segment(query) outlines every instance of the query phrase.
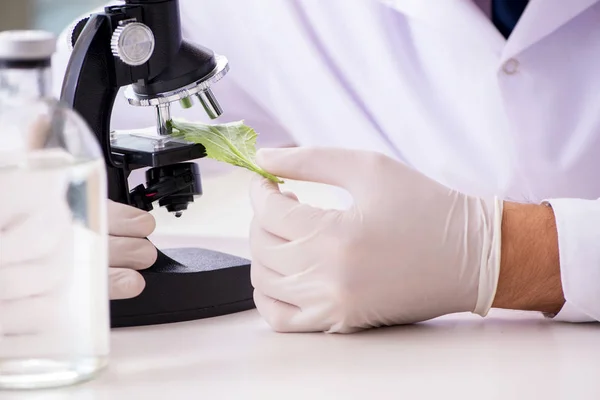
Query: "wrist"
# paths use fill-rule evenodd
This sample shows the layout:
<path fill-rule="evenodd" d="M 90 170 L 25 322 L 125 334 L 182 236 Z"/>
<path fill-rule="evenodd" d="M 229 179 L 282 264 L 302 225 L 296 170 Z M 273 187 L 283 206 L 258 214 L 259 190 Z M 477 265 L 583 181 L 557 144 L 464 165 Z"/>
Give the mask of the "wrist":
<path fill-rule="evenodd" d="M 500 274 L 493 307 L 507 309 L 533 311 L 548 313 L 558 313 L 565 302 L 561 282 L 558 248 L 558 238 L 554 216 L 552 208 L 544 205 L 524 204 L 505 202 L 502 223 Z"/>

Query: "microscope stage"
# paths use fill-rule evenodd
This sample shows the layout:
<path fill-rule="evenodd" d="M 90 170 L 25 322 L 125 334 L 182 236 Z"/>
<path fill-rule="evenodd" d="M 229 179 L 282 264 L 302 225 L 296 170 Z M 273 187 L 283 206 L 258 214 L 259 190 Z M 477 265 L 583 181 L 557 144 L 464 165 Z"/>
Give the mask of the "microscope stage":
<path fill-rule="evenodd" d="M 114 133 L 111 142 L 111 149 L 113 157 L 116 161 L 121 162 L 133 169 L 139 167 L 159 167 L 202 158 L 206 156 L 205 148 L 200 144 L 186 142 L 177 138 L 167 137 L 160 137 L 156 135 L 144 134 L 144 130 L 140 130 L 139 133 Z"/>

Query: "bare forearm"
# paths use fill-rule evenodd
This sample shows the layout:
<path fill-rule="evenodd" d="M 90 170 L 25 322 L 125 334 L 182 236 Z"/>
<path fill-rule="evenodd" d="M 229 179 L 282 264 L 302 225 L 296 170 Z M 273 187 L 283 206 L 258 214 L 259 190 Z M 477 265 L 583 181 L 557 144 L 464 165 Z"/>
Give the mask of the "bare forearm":
<path fill-rule="evenodd" d="M 492 307 L 506 309 L 538 311 L 548 313 L 558 313 L 565 302 L 562 289 L 560 271 L 557 234 L 553 212 L 551 208 L 546 206 L 511 203 L 506 202 L 504 208 L 504 214 L 502 224 L 502 244 L 500 276 L 496 296 Z"/>

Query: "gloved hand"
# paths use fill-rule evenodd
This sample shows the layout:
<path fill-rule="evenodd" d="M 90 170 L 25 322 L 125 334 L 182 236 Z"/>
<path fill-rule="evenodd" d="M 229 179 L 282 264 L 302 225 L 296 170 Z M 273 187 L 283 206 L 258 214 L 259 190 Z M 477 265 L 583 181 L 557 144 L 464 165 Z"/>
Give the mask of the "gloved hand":
<path fill-rule="evenodd" d="M 251 187 L 251 198 L 255 214 L 251 227 L 252 281 L 257 309 L 274 330 L 281 332 L 306 332 L 317 331 L 347 333 L 372 327 L 415 323 L 455 312 L 473 312 L 484 317 L 492 305 L 498 280 L 503 203 L 496 199 L 470 197 L 447 188 L 396 161 L 376 153 L 322 148 L 262 149 L 257 156 L 257 163 L 268 171 L 285 179 L 309 181 L 342 187 L 352 195 L 354 202 L 348 210 L 325 210 L 302 204 L 292 195 L 281 194 L 277 185 L 258 177 Z"/>
<path fill-rule="evenodd" d="M 110 284 L 110 296 L 111 300 L 132 298 L 140 295 L 146 285 L 142 275 L 137 271 L 149 268 L 157 260 L 157 251 L 151 242 L 146 239 L 155 229 L 155 221 L 152 215 L 136 208 L 111 201 L 109 201 L 108 206 L 110 268 L 109 272 Z"/>

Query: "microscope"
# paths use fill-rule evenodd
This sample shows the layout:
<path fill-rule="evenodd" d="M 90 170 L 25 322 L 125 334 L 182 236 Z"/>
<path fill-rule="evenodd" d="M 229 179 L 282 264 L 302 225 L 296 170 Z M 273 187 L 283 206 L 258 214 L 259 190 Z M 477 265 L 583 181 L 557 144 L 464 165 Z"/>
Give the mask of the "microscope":
<path fill-rule="evenodd" d="M 182 39 L 178 0 L 125 0 L 121 4 L 106 7 L 103 12 L 90 15 L 73 26 L 70 39 L 72 51 L 62 88 L 61 100 L 81 115 L 93 131 L 102 148 L 107 170 L 109 199 L 151 212 L 156 202 L 178 218 L 196 198 L 203 194 L 198 164 L 192 161 L 206 156 L 204 146 L 170 136 L 171 104 L 177 102 L 187 109 L 195 97 L 212 120 L 224 113 L 211 89 L 229 70 L 227 58 L 208 49 Z M 250 261 L 231 255 L 204 249 L 184 248 L 158 250 L 158 259 L 152 267 L 142 272 L 147 284 L 142 294 L 132 299 L 111 301 L 111 327 L 123 327 L 160 324 L 187 321 L 224 315 L 254 308 L 253 291 L 250 279 Z M 130 106 L 156 107 L 156 130 L 151 132 L 111 132 L 111 115 L 116 97 L 122 87 Z M 146 167 L 146 184 L 130 189 L 128 181 L 131 172 Z"/>

